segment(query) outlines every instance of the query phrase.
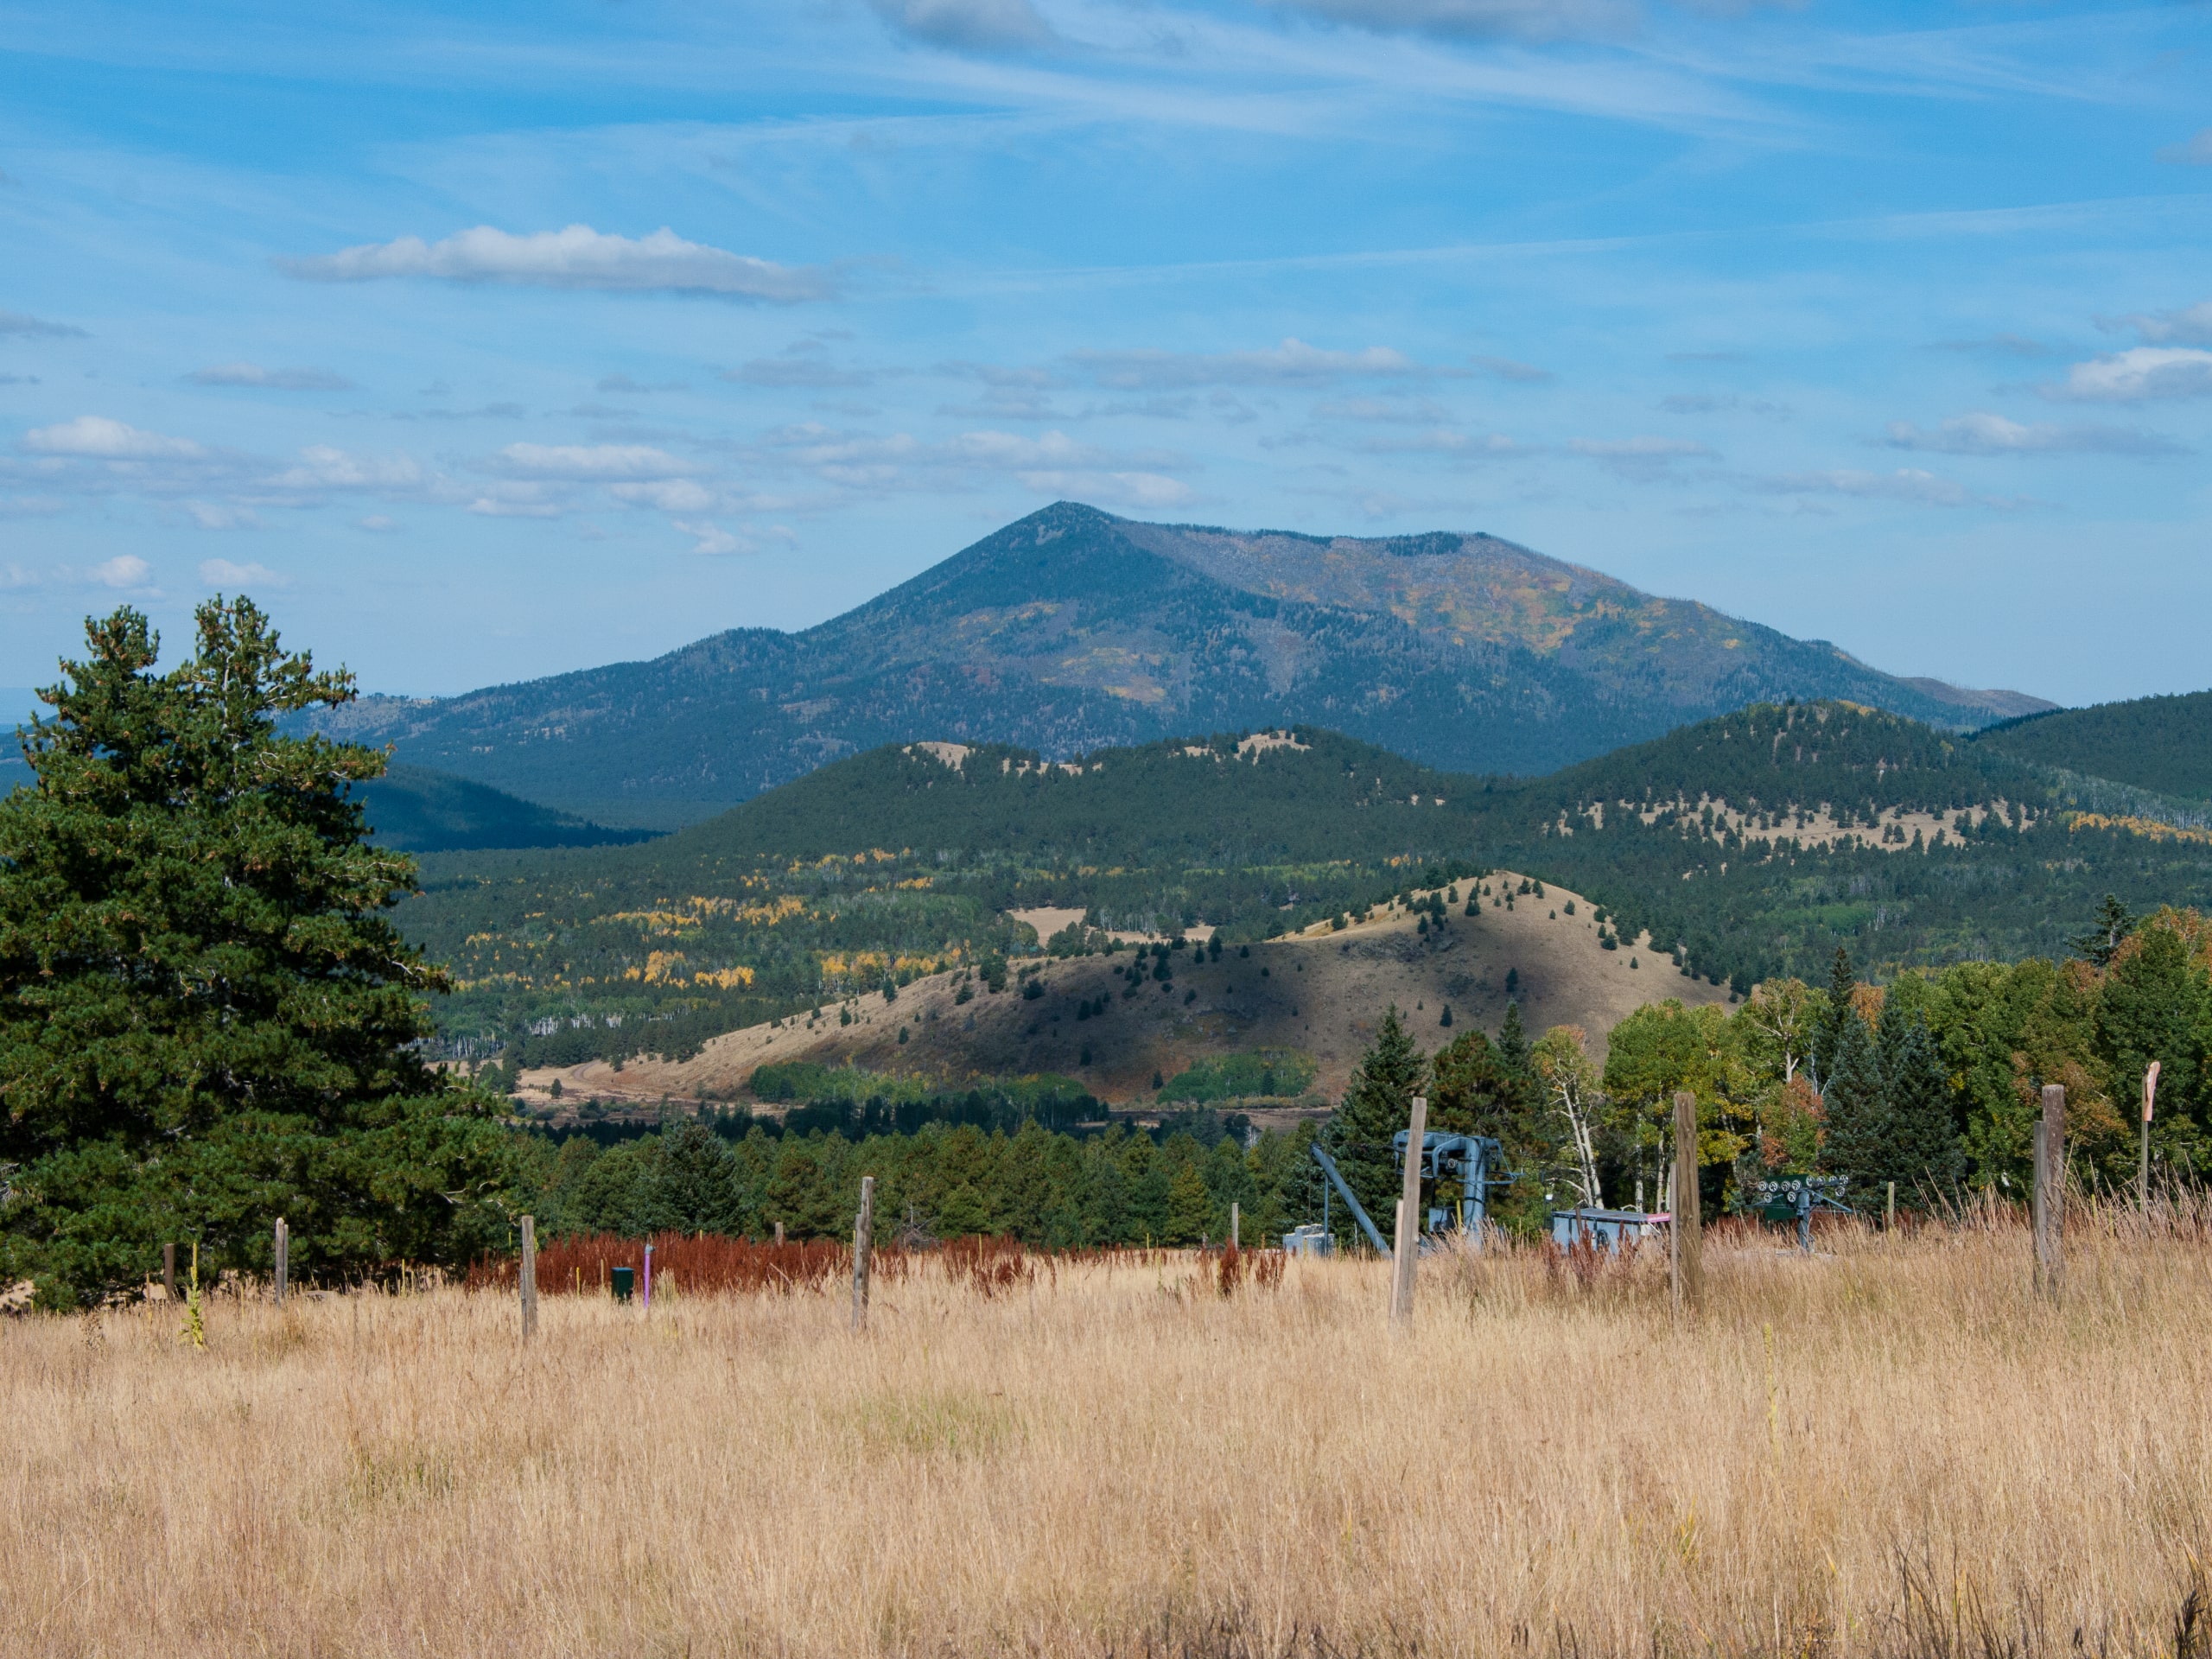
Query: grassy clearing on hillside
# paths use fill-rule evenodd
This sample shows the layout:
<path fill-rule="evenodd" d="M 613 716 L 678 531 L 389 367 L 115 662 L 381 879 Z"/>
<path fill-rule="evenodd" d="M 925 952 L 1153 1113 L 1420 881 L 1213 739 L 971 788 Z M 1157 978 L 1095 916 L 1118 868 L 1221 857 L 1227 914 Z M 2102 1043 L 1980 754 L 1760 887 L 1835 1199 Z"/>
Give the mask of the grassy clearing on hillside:
<path fill-rule="evenodd" d="M 2212 1558 L 2212 1298 L 2202 1226 L 2154 1240 L 2094 1219 L 2075 1228 L 2063 1308 L 2030 1300 L 2027 1240 L 2012 1223 L 1887 1240 L 1846 1228 L 1810 1262 L 1756 1238 L 1714 1243 L 1708 1314 L 1677 1326 L 1658 1260 L 1582 1276 L 1531 1249 L 1425 1264 L 1414 1333 L 1388 1336 L 1381 1263 L 1294 1263 L 1275 1288 L 1222 1296 L 1192 1256 L 1069 1268 L 990 1294 L 925 1265 L 879 1288 L 870 1336 L 849 1333 L 842 1292 L 656 1297 L 650 1318 L 598 1298 L 548 1297 L 537 1343 L 521 1347 L 512 1300 L 491 1291 L 213 1304 L 205 1353 L 180 1347 L 170 1307 L 16 1323 L 0 1332 L 4 1621 L 13 1654 L 652 1655 L 1153 1654 L 2202 1653 L 2202 1630 L 2176 1626 Z"/>

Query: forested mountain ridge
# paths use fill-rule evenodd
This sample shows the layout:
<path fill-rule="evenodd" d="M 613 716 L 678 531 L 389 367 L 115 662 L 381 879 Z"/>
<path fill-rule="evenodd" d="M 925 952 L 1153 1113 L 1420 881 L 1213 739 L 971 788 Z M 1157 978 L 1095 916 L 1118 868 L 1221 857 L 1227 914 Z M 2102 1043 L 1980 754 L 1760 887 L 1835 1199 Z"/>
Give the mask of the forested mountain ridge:
<path fill-rule="evenodd" d="M 1012 524 L 852 611 L 801 633 L 733 629 L 649 662 L 617 664 L 436 700 L 372 698 L 323 719 L 326 730 L 396 747 L 398 756 L 604 821 L 674 823 L 753 797 L 842 755 L 917 740 L 1011 743 L 1056 758 L 1187 732 L 1305 723 L 1337 729 L 1440 768 L 1535 774 L 1758 699 L 1843 696 L 1953 728 L 2019 712 L 2020 696 L 1929 690 L 1872 669 L 1828 644 L 1799 641 L 1694 602 L 1655 598 L 1601 575 L 1479 533 L 1357 540 L 1139 524 L 1064 502 Z"/>
<path fill-rule="evenodd" d="M 1777 972 L 1818 977 L 1839 943 L 1879 976 L 1911 964 L 2063 955 L 2109 890 L 2139 912 L 2165 903 L 2212 906 L 2212 837 L 2187 832 L 2156 838 L 2074 812 L 2046 770 L 1878 709 L 1833 703 L 1754 706 L 1528 783 L 1442 772 L 1319 728 L 1300 727 L 1095 751 L 1064 764 L 1006 746 L 897 745 L 838 761 L 702 825 L 641 847 L 515 854 L 437 855 L 425 861 L 430 892 L 401 907 L 401 926 L 454 969 L 462 989 L 440 1012 L 447 1033 L 493 1042 L 524 1027 L 561 1026 L 575 1058 L 644 1047 L 686 1052 L 707 1035 L 1028 944 L 1009 911 L 1061 908 L 1108 928 L 1150 932 L 1205 923 L 1236 941 L 1264 939 L 1483 868 L 1523 870 L 1594 900 L 1611 933 L 1632 944 L 1643 931 L 1681 967 L 1740 989 Z"/>
<path fill-rule="evenodd" d="M 2183 695 L 2154 696 L 2037 714 L 2002 723 L 1978 735 L 1975 747 L 2071 772 L 2085 779 L 2106 780 L 2200 804 L 2212 801 L 2212 690 Z"/>
<path fill-rule="evenodd" d="M 435 770 L 395 762 L 380 779 L 356 787 L 354 797 L 362 804 L 370 829 L 378 844 L 406 852 L 591 846 L 628 843 L 648 838 L 644 831 L 610 829 L 529 802 L 493 788 Z"/>

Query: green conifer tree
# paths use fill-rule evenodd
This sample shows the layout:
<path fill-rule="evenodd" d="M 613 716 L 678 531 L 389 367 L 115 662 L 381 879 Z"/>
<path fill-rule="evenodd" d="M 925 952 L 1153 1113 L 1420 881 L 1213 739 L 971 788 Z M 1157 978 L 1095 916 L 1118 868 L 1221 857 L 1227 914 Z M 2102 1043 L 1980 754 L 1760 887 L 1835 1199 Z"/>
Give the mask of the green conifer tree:
<path fill-rule="evenodd" d="M 1532 1077 L 1530 1067 L 1531 1045 L 1527 1036 L 1517 1001 L 1509 1001 L 1496 1045 L 1501 1064 L 1509 1073 L 1523 1077 Z"/>
<path fill-rule="evenodd" d="M 991 1229 L 991 1211 L 984 1198 L 973 1185 L 963 1180 L 945 1194 L 939 1205 L 936 1228 L 938 1237 L 950 1239 L 988 1233 Z"/>
<path fill-rule="evenodd" d="M 274 1219 L 289 1220 L 294 1274 L 366 1271 L 400 1259 L 459 1262 L 507 1231 L 497 1201 L 510 1156 L 491 1096 L 433 1071 L 415 1045 L 433 1030 L 423 996 L 448 988 L 447 976 L 401 938 L 384 912 L 416 887 L 412 861 L 369 844 L 353 788 L 385 772 L 381 752 L 278 732 L 280 717 L 352 700 L 353 679 L 284 651 L 270 620 L 245 599 L 199 607 L 194 654 L 165 673 L 148 619 L 128 607 L 86 626 L 89 653 L 43 696 L 55 712 L 30 728 L 22 747 L 36 781 L 0 802 L 0 1161 L 16 1165 L 16 1200 L 0 1212 L 0 1277 L 32 1276 L 48 1306 L 91 1301 L 155 1272 L 164 1240 L 197 1239 L 214 1268 L 266 1268 Z"/>
<path fill-rule="evenodd" d="M 1847 1201 L 1857 1206 L 1866 1204 L 1869 1190 L 1878 1192 L 1896 1164 L 1893 1127 L 1884 1089 L 1874 1041 L 1864 1020 L 1854 1012 L 1848 1014 L 1834 1040 L 1830 1067 L 1822 1096 L 1826 1128 L 1821 1160 L 1827 1172 L 1848 1177 Z"/>
<path fill-rule="evenodd" d="M 766 1192 L 765 1219 L 771 1224 L 780 1221 L 785 1227 L 787 1238 L 797 1239 L 839 1236 L 843 1232 L 845 1219 L 817 1159 L 804 1146 L 787 1144 L 779 1159 Z"/>
<path fill-rule="evenodd" d="M 1833 958 L 1826 1001 L 1815 1020 L 1808 1060 L 1814 1088 L 1823 1091 L 1836 1059 L 1837 1048 L 1849 1024 L 1857 1020 L 1853 1001 L 1857 981 L 1847 949 L 1839 944 Z"/>
<path fill-rule="evenodd" d="M 1347 1092 L 1324 1128 L 1322 1141 L 1377 1228 L 1389 1237 L 1401 1178 L 1390 1137 L 1409 1125 L 1412 1096 L 1420 1091 L 1428 1073 L 1427 1061 L 1404 1028 L 1394 1005 L 1386 1013 L 1374 1040 L 1356 1067 Z M 1338 1238 L 1348 1245 L 1363 1238 L 1352 1218 L 1338 1205 L 1331 1217 Z"/>
<path fill-rule="evenodd" d="M 1894 996 L 1885 1004 L 1878 1044 L 1888 1128 L 1887 1167 L 1868 1172 L 1869 1180 L 1896 1181 L 1898 1205 L 1909 1208 L 1930 1207 L 1951 1196 L 1963 1173 L 1963 1161 L 1954 1116 L 1952 1090 L 1923 1011 Z M 1866 1184 L 1858 1192 L 1855 1202 L 1861 1208 L 1885 1201 L 1885 1188 Z"/>
<path fill-rule="evenodd" d="M 1178 1166 L 1168 1185 L 1166 1221 L 1162 1242 L 1173 1246 L 1197 1244 L 1210 1234 L 1213 1200 L 1196 1165 L 1186 1161 Z"/>
<path fill-rule="evenodd" d="M 2094 1042 L 2109 1097 L 2127 1106 L 2139 1101 L 2143 1075 L 2152 1059 L 2161 1064 L 2156 1141 L 2161 1160 L 2201 1165 L 2205 1148 L 2197 1141 L 2208 1114 L 2203 1060 L 2212 1033 L 2212 988 L 2175 928 L 2154 923 L 2144 926 L 2115 953 L 2097 993 L 2094 1014 Z"/>

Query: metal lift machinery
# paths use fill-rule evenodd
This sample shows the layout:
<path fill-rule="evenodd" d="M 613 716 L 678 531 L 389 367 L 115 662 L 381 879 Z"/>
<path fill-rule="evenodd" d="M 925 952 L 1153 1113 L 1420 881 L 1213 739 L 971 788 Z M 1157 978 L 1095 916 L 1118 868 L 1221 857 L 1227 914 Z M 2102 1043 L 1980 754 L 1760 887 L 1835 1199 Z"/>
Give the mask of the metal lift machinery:
<path fill-rule="evenodd" d="M 1486 1217 L 1489 1190 L 1510 1184 L 1512 1174 L 1503 1169 L 1501 1141 L 1492 1137 L 1431 1132 L 1422 1137 L 1421 1172 L 1423 1179 L 1443 1183 L 1456 1178 L 1461 1194 L 1456 1214 L 1457 1228 L 1477 1239 Z M 1343 1198 L 1363 1231 L 1378 1252 L 1389 1255 L 1391 1248 L 1347 1185 L 1333 1159 L 1318 1143 L 1311 1150 L 1329 1183 Z M 1455 1218 L 1453 1210 L 1433 1205 L 1427 1210 L 1426 1231 L 1433 1234 Z M 1392 1138 L 1393 1160 L 1402 1169 L 1409 1133 L 1401 1130 Z M 1325 1218 L 1328 1197 L 1325 1190 Z"/>

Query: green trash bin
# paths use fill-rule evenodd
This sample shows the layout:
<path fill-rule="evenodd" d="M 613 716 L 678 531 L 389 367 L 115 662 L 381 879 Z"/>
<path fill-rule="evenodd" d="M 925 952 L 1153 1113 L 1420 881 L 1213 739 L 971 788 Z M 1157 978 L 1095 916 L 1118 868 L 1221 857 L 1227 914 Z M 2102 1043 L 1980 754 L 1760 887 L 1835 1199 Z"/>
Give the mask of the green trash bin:
<path fill-rule="evenodd" d="M 611 1286 L 614 1300 L 626 1303 L 632 1300 L 635 1281 L 636 1268 L 625 1266 L 612 1268 L 610 1276 Z"/>

